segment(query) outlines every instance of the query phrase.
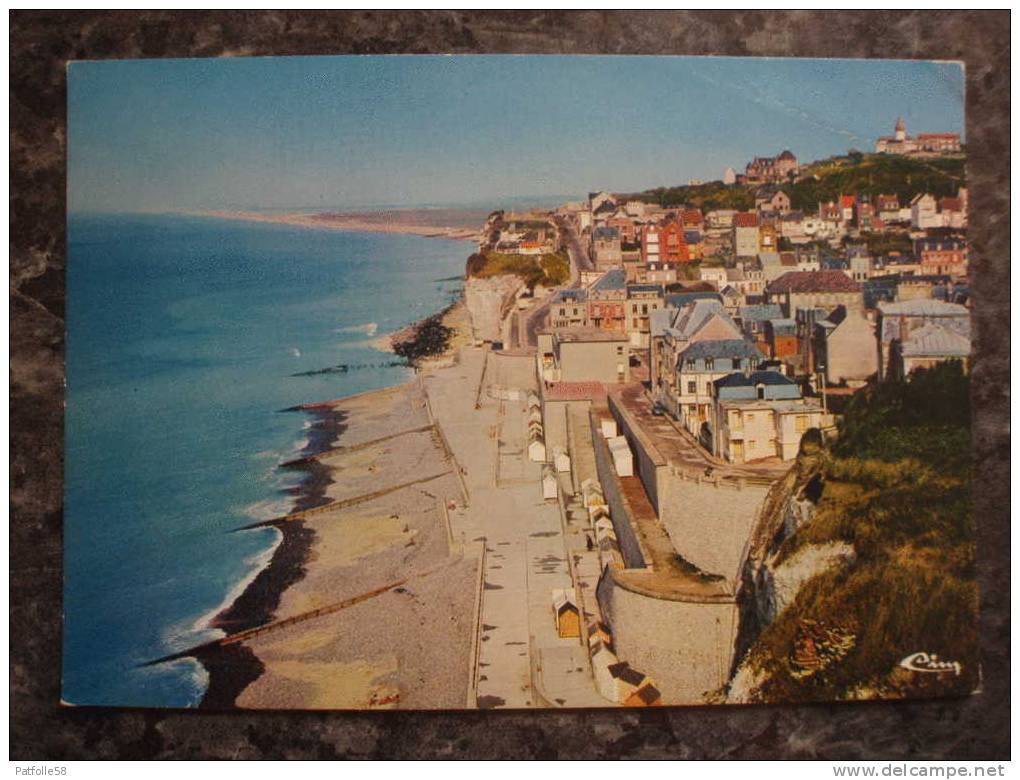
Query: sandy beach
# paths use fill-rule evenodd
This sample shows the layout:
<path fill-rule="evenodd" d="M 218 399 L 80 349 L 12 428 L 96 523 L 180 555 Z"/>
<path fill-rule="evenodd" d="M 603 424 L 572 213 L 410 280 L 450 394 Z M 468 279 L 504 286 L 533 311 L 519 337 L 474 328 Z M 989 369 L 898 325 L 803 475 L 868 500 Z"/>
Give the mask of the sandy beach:
<path fill-rule="evenodd" d="M 465 211 L 446 209 L 409 209 L 405 210 L 356 212 L 288 213 L 269 213 L 234 210 L 211 210 L 190 213 L 195 216 L 253 222 L 268 222 L 317 229 L 321 229 L 408 234 L 430 237 L 477 241 L 479 237 L 478 225 L 483 223 L 486 217 L 485 212 Z"/>

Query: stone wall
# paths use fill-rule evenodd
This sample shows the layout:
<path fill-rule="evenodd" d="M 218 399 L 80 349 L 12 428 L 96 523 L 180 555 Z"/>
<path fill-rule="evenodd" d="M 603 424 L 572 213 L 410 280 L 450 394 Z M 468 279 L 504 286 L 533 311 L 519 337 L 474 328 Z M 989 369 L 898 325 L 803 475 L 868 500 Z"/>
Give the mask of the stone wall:
<path fill-rule="evenodd" d="M 704 704 L 707 695 L 718 690 L 727 682 L 732 665 L 738 622 L 738 610 L 735 602 L 707 602 L 677 601 L 651 597 L 628 590 L 613 580 L 612 571 L 607 569 L 599 583 L 598 596 L 604 617 L 611 627 L 615 650 L 620 658 L 652 678 L 661 692 L 665 704 Z"/>
<path fill-rule="evenodd" d="M 694 477 L 668 470 L 660 474 L 659 493 L 659 516 L 678 553 L 689 562 L 706 572 L 721 575 L 732 583 L 736 583 L 756 518 L 767 492 L 766 485 L 741 484 L 728 480 Z"/>

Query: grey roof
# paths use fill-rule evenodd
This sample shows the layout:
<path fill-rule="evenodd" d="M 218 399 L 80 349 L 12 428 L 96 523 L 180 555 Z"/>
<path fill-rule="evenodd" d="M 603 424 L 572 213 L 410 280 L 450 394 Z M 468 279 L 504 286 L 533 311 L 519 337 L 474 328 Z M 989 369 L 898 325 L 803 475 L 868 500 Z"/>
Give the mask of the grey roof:
<path fill-rule="evenodd" d="M 969 355 L 971 350 L 971 344 L 968 338 L 937 323 L 928 323 L 914 332 L 902 345 L 901 350 L 903 355 L 907 357 L 918 356 L 933 357 L 965 357 Z"/>
<path fill-rule="evenodd" d="M 777 319 L 782 317 L 782 308 L 777 304 L 759 304 L 743 306 L 738 308 L 738 315 L 742 320 L 753 321 L 761 321 L 773 319 Z"/>
<path fill-rule="evenodd" d="M 675 311 L 663 308 L 650 312 L 649 319 L 650 335 L 653 337 L 661 337 L 670 325 Z"/>
<path fill-rule="evenodd" d="M 707 322 L 714 316 L 729 318 L 719 300 L 696 300 L 676 312 L 670 327 L 682 338 L 689 339 Z"/>
<path fill-rule="evenodd" d="M 573 302 L 579 302 L 587 300 L 587 290 L 579 288 L 568 288 L 557 291 L 553 299 L 553 303 L 566 301 Z"/>
<path fill-rule="evenodd" d="M 967 308 L 958 304 L 948 303 L 933 299 L 915 299 L 906 301 L 879 302 L 878 309 L 883 315 L 890 316 L 964 316 L 968 314 Z"/>
<path fill-rule="evenodd" d="M 708 340 L 696 342 L 687 347 L 680 355 L 681 360 L 693 360 L 711 358 L 764 358 L 761 352 L 751 343 L 742 339 L 727 339 L 725 340 Z"/>
<path fill-rule="evenodd" d="M 704 291 L 693 291 L 695 292 L 674 293 L 670 293 L 665 296 L 666 305 L 675 308 L 681 308 L 698 300 L 722 302 L 722 297 L 718 292 Z"/>
<path fill-rule="evenodd" d="M 592 287 L 593 290 L 603 291 L 604 290 L 617 290 L 626 288 L 626 275 L 624 270 L 620 269 L 614 269 L 606 272 Z"/>
<path fill-rule="evenodd" d="M 748 375 L 740 372 L 732 373 L 713 382 L 716 387 L 733 387 L 765 385 L 795 385 L 793 381 L 778 372 L 765 370 L 752 372 Z"/>
<path fill-rule="evenodd" d="M 662 285 L 652 284 L 629 284 L 627 287 L 628 293 L 635 292 L 655 292 L 662 294 L 663 290 Z"/>
<path fill-rule="evenodd" d="M 785 318 L 777 318 L 768 320 L 774 333 L 785 335 L 791 335 L 795 333 L 796 327 L 796 323 L 793 319 Z"/>

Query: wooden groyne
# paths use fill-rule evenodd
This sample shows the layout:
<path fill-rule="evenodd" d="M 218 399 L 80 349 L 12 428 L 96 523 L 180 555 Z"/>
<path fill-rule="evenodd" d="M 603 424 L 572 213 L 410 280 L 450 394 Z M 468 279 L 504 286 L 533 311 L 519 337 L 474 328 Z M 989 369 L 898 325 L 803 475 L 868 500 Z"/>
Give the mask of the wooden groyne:
<path fill-rule="evenodd" d="M 368 448 L 378 444 L 410 434 L 426 432 L 435 429 L 434 424 L 430 424 L 380 437 L 375 439 L 355 444 L 336 447 L 281 463 L 280 468 L 299 468 L 309 463 L 317 462 L 323 459 Z"/>
<path fill-rule="evenodd" d="M 289 522 L 302 521 L 321 514 L 340 510 L 381 497 L 396 491 L 419 484 L 429 482 L 451 473 L 452 469 L 447 469 L 432 475 L 361 495 L 294 512 L 268 520 L 254 523 L 239 527 L 234 531 L 240 531 L 278 525 Z"/>
<path fill-rule="evenodd" d="M 139 667 L 147 667 L 185 658 L 198 656 L 218 648 L 246 641 L 267 633 L 288 627 L 351 607 L 403 586 L 412 580 L 430 576 L 462 560 L 463 556 L 458 556 L 420 573 L 394 581 L 382 586 L 346 599 L 260 626 L 232 634 L 140 664 Z"/>

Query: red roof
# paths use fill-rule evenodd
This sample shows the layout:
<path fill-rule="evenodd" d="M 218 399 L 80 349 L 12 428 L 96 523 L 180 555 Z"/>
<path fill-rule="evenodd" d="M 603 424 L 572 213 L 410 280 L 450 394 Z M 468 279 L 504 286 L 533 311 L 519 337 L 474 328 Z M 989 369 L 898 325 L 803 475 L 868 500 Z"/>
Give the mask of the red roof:
<path fill-rule="evenodd" d="M 940 203 L 940 209 L 943 211 L 950 211 L 963 212 L 963 204 L 962 199 L 955 197 L 943 197 Z"/>
<path fill-rule="evenodd" d="M 759 223 L 757 213 L 753 212 L 739 212 L 733 216 L 733 225 L 736 227 L 757 227 Z"/>
<path fill-rule="evenodd" d="M 840 199 L 840 203 L 843 208 L 852 208 L 855 203 L 855 196 L 851 195 L 841 195 Z"/>
<path fill-rule="evenodd" d="M 579 381 L 577 382 L 558 382 L 545 389 L 543 394 L 544 400 L 551 401 L 596 400 L 603 400 L 607 397 L 604 383 L 592 381 Z"/>
<path fill-rule="evenodd" d="M 938 138 L 945 139 L 959 139 L 959 133 L 919 133 L 917 137 L 920 139 L 934 139 Z"/>
<path fill-rule="evenodd" d="M 770 283 L 767 287 L 768 293 L 801 292 L 857 292 L 861 289 L 859 284 L 841 271 L 828 270 L 830 271 L 793 271 L 785 273 Z"/>

